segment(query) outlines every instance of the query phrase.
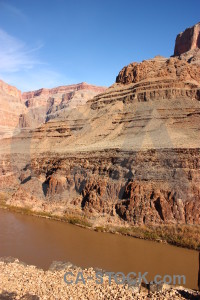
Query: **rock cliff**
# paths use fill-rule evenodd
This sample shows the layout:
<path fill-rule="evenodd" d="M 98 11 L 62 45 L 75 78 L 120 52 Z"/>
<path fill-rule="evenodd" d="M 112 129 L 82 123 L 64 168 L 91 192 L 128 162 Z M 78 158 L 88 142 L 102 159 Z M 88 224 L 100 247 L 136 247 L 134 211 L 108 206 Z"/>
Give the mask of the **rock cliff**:
<path fill-rule="evenodd" d="M 198 49 L 200 48 L 200 22 L 189 28 L 188 28 L 183 32 L 179 33 L 176 38 L 174 53 L 175 56 L 178 56 L 182 54 L 191 50 Z"/>

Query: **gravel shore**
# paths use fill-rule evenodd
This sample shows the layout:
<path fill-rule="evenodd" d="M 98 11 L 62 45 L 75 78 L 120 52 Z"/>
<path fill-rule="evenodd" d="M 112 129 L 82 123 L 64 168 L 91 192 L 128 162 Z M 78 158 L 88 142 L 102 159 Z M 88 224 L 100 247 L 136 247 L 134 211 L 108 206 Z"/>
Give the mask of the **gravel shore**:
<path fill-rule="evenodd" d="M 16 259 L 1 259 L 0 264 L 0 300 L 13 300 L 17 299 L 24 300 L 56 300 L 69 299 L 73 300 L 82 299 L 128 299 L 185 299 L 200 299 L 200 293 L 180 287 L 178 288 L 166 287 L 162 289 L 162 291 L 154 293 L 148 293 L 148 290 L 142 287 L 139 294 L 138 288 L 131 288 L 126 285 L 120 285 L 115 283 L 113 278 L 110 285 L 108 276 L 103 276 L 103 284 L 98 284 L 93 280 L 86 280 L 89 278 L 95 278 L 95 269 L 91 268 L 86 269 L 82 269 L 69 263 L 54 263 L 48 271 L 45 271 L 34 266 L 25 264 Z M 82 272 L 85 281 L 85 285 L 81 282 L 78 283 L 68 284 L 64 281 L 64 276 L 66 272 L 72 272 L 73 277 L 68 276 L 75 281 L 79 272 Z"/>

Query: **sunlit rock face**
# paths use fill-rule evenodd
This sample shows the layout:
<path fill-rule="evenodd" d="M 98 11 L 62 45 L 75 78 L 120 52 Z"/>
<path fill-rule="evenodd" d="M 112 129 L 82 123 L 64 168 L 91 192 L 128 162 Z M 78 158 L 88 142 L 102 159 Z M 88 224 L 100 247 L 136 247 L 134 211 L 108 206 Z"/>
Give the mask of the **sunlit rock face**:
<path fill-rule="evenodd" d="M 191 50 L 198 49 L 200 48 L 200 22 L 189 28 L 188 28 L 184 31 L 178 34 L 176 38 L 174 53 L 175 56 L 178 56 L 182 54 Z"/>

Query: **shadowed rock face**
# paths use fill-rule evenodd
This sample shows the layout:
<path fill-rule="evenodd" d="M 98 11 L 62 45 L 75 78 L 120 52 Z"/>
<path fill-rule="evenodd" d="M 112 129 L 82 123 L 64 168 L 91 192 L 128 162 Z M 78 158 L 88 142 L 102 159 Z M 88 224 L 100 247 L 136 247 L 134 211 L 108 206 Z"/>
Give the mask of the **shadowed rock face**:
<path fill-rule="evenodd" d="M 200 47 L 200 22 L 198 23 L 192 27 L 188 28 L 183 32 L 177 35 L 176 40 L 174 52 L 175 57 L 176 56 L 178 56 L 184 53 L 197 48 L 199 49 Z"/>
<path fill-rule="evenodd" d="M 34 210 L 53 212 L 62 215 L 66 213 L 87 214 L 95 224 L 110 222 L 118 224 L 125 222 L 132 224 L 200 224 L 200 81 L 200 66 L 197 60 L 191 60 L 184 56 L 180 57 L 165 58 L 158 56 L 153 59 L 137 63 L 131 63 L 120 71 L 115 84 L 102 93 L 97 95 L 83 105 L 75 107 L 71 106 L 67 107 L 70 102 L 71 96 L 66 93 L 62 100 L 49 108 L 49 117 L 48 122 L 29 132 L 22 132 L 16 137 L 9 141 L 3 142 L 0 150 L 1 160 L 1 167 L 0 188 L 2 192 L 10 194 L 7 204 L 22 206 L 28 206 Z M 35 105 L 35 100 L 42 101 L 49 92 L 40 91 L 35 94 L 27 94 L 27 106 Z M 66 107 L 56 110 L 62 103 Z"/>

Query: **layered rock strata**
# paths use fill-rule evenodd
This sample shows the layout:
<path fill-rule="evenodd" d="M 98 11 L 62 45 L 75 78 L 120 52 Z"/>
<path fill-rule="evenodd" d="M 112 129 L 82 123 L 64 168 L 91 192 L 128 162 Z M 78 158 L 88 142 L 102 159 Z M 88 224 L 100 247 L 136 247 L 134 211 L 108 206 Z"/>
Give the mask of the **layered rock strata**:
<path fill-rule="evenodd" d="M 16 88 L 0 80 L 0 139 L 9 137 L 18 134 L 22 129 L 29 130 L 37 127 L 46 121 L 52 118 L 56 118 L 61 115 L 65 114 L 65 111 L 85 104 L 90 99 L 99 93 L 104 92 L 106 88 L 83 83 L 59 87 L 51 89 L 40 89 L 40 90 L 22 93 Z"/>
<path fill-rule="evenodd" d="M 34 128 L 38 126 L 48 120 L 56 118 L 61 115 L 65 115 L 65 111 L 78 106 L 83 105 L 90 99 L 91 99 L 96 95 L 105 91 L 107 88 L 91 85 L 84 82 L 83 83 L 65 86 L 61 86 L 56 88 L 48 89 L 42 89 L 34 91 L 22 93 L 22 98 L 25 104 L 28 109 L 27 113 L 21 115 L 19 123 L 21 128 L 27 127 Z"/>

